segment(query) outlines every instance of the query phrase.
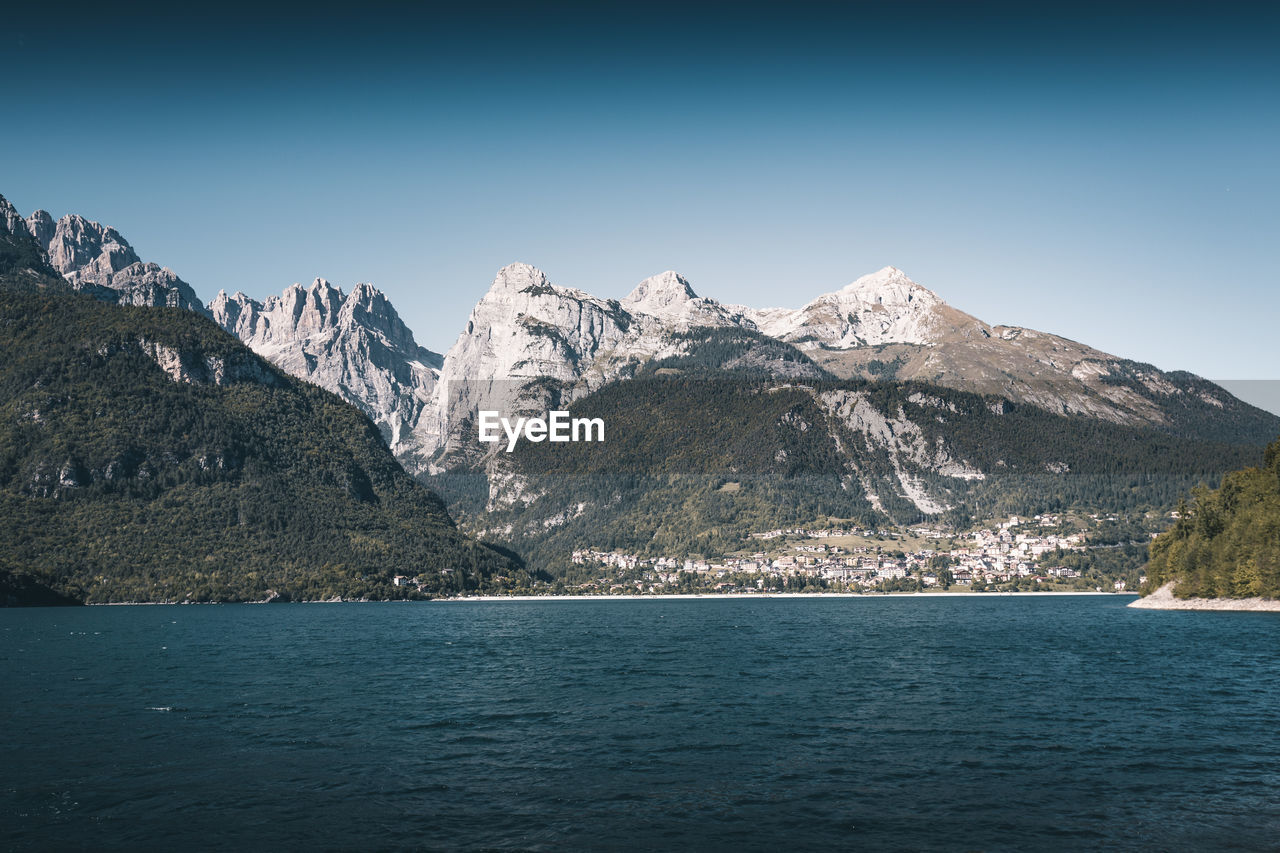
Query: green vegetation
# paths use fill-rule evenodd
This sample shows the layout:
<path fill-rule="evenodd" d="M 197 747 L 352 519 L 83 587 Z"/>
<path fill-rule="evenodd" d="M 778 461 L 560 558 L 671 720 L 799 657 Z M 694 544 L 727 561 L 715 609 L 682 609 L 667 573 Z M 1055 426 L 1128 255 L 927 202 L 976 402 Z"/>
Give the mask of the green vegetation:
<path fill-rule="evenodd" d="M 1170 581 L 1176 581 L 1175 594 L 1181 597 L 1255 597 L 1280 598 L 1280 439 L 1266 449 L 1263 466 L 1228 473 L 1217 490 L 1200 487 L 1193 491 L 1193 504 L 1181 503 L 1174 527 L 1151 543 L 1145 594 Z"/>
<path fill-rule="evenodd" d="M 429 480 L 468 528 L 484 529 L 546 570 L 572 581 L 583 572 L 567 562 L 573 549 L 587 547 L 653 556 L 673 555 L 715 558 L 750 546 L 750 533 L 838 518 L 853 527 L 883 527 L 885 520 L 865 496 L 863 478 L 877 489 L 879 502 L 895 525 L 926 522 L 964 531 L 974 519 L 1059 512 L 1085 507 L 1129 514 L 1169 510 L 1189 487 L 1259 458 L 1260 446 L 1191 440 L 1080 416 L 1058 416 L 1032 406 L 916 382 L 812 379 L 799 384 L 753 375 L 697 374 L 696 370 L 672 376 L 643 370 L 633 379 L 609 385 L 569 406 L 574 417 L 601 417 L 608 426 L 604 444 L 521 443 L 513 454 L 499 454 L 494 464 L 522 484 L 522 495 L 537 499 L 487 513 L 486 475 L 476 468 Z M 894 459 L 882 448 L 828 415 L 814 395 L 829 392 L 859 392 L 870 407 L 890 418 L 904 417 L 920 429 L 920 445 L 929 449 L 943 443 L 953 457 L 986 474 L 984 479 L 964 480 L 942 476 L 926 466 L 911 467 L 908 474 L 954 508 L 938 516 L 928 516 L 902 494 Z M 710 365 L 726 357 L 719 340 L 707 358 Z"/>
<path fill-rule="evenodd" d="M 640 376 L 678 372 L 721 375 L 728 370 L 740 376 L 751 375 L 766 377 L 780 373 L 816 378 L 830 375 L 792 345 L 781 342 L 760 333 L 740 328 L 716 328 L 696 327 L 672 336 L 686 343 L 686 350 L 683 354 L 647 362 L 639 372 Z"/>
<path fill-rule="evenodd" d="M 70 292 L 37 257 L 39 277 L 0 277 L 0 543 L 0 602 L 40 602 L 61 596 L 80 601 L 210 601 L 420 597 L 480 589 L 525 587 L 529 576 L 510 555 L 473 542 L 457 532 L 441 501 L 402 471 L 367 417 L 328 392 L 283 375 L 203 317 L 176 309 L 120 307 Z M 191 381 L 175 380 L 158 362 L 169 356 L 171 369 L 184 371 Z M 420 579 L 422 586 L 393 584 L 397 574 Z"/>

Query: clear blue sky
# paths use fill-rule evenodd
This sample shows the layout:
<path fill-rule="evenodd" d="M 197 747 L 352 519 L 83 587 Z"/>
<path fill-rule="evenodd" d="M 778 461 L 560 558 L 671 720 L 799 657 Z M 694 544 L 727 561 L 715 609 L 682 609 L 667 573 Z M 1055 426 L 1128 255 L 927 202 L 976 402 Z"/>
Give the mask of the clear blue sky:
<path fill-rule="evenodd" d="M 424 346 L 447 350 L 500 265 L 519 259 L 537 265 L 558 283 L 619 297 L 645 276 L 673 267 L 701 293 L 731 303 L 794 306 L 890 263 L 957 306 L 987 321 L 1049 330 L 1123 356 L 1219 379 L 1277 379 L 1280 230 L 1280 16 L 1221 5 L 1172 5 L 1155 10 L 1084 4 L 896 3 L 870 6 L 634 4 L 627 12 L 602 13 L 594 6 L 484 5 L 482 13 L 411 13 L 375 2 L 301 7 L 219 6 L 216 12 L 58 4 L 55 17 L 23 12 L 0 28 L 0 54 L 6 58 L 0 189 L 21 211 L 76 212 L 119 228 L 145 258 L 172 267 L 207 300 L 223 287 L 260 298 L 320 275 L 345 288 L 369 280 L 389 295 Z"/>

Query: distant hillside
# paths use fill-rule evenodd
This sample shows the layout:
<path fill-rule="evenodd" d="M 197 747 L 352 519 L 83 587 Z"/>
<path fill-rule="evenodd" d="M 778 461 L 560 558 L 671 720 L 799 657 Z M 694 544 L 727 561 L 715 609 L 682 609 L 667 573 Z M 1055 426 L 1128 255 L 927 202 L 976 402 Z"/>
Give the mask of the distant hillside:
<path fill-rule="evenodd" d="M 1151 558 L 1147 567 L 1148 583 L 1142 592 L 1149 593 L 1170 582 L 1175 582 L 1174 594 L 1181 598 L 1280 598 L 1280 438 L 1266 449 L 1263 466 L 1228 473 L 1217 490 L 1197 489 L 1193 494 L 1193 504 L 1179 507 L 1180 518 L 1173 528 L 1152 542 L 1150 549 Z"/>
<path fill-rule="evenodd" d="M 919 383 L 824 379 L 783 381 L 752 372 L 736 375 L 703 371 L 696 353 L 682 369 L 671 359 L 660 369 L 609 385 L 569 406 L 575 416 L 603 418 L 607 440 L 594 444 L 519 443 L 514 453 L 476 454 L 470 470 L 449 472 L 432 479 L 467 529 L 511 546 L 550 571 L 563 570 L 573 548 L 595 547 L 654 555 L 716 554 L 741 547 L 753 532 L 837 518 L 868 526 L 925 522 L 963 529 L 974 519 L 1082 508 L 1134 511 L 1172 506 L 1187 489 L 1259 458 L 1261 447 L 1181 439 L 1159 429 L 1126 426 L 1080 415 L 1053 415 L 1036 406 Z"/>
<path fill-rule="evenodd" d="M 415 587 L 392 585 L 396 574 L 420 578 L 425 594 L 443 594 L 526 578 L 513 560 L 458 533 L 440 500 L 405 474 L 387 450 L 376 427 L 352 406 L 269 365 L 210 321 L 188 310 L 115 306 L 69 291 L 27 236 L 0 232 L 0 551 L 0 603 L 50 603 L 65 598 L 80 601 L 219 601 L 345 597 L 401 598 L 419 594 Z"/>

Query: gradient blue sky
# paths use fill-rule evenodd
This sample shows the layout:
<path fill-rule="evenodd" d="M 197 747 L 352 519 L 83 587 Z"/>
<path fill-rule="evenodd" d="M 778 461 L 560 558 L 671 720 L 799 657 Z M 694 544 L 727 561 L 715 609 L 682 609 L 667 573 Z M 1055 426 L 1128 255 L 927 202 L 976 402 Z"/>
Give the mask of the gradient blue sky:
<path fill-rule="evenodd" d="M 1158 10 L 1084 4 L 899 3 L 864 6 L 721 4 L 689 7 L 654 3 L 606 12 L 594 6 L 486 6 L 474 13 L 411 12 L 375 2 L 298 7 L 220 5 L 212 10 L 59 4 L 55 13 L 23 12 L 0 28 L 6 128 L 0 135 L 0 190 L 22 211 L 76 212 L 119 228 L 145 258 L 172 267 L 207 300 L 223 287 L 260 298 L 320 275 L 345 288 L 369 280 L 389 295 L 424 346 L 447 350 L 499 267 L 516 259 L 538 265 L 557 283 L 617 298 L 649 274 L 676 268 L 705 296 L 746 304 L 795 306 L 886 264 L 896 265 L 954 305 L 988 321 L 1049 330 L 1117 354 L 1218 379 L 1277 379 L 1280 105 L 1280 15 L 1221 5 L 1171 5 Z"/>

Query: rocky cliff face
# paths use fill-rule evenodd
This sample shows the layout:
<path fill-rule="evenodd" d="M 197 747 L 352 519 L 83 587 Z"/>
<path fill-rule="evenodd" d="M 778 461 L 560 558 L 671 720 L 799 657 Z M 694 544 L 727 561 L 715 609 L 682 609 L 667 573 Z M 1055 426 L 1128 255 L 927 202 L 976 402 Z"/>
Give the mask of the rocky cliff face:
<path fill-rule="evenodd" d="M 114 229 L 73 214 L 65 216 L 55 222 L 47 212 L 38 209 L 24 223 L 27 231 L 46 252 L 51 265 L 77 290 L 90 290 L 100 298 L 128 305 L 177 307 L 209 315 L 191 287 L 171 270 L 140 259 L 128 242 Z"/>
<path fill-rule="evenodd" d="M 621 302 L 631 314 L 642 314 L 657 318 L 666 326 L 679 328 L 702 327 L 712 328 L 727 327 L 741 327 L 755 329 L 756 325 L 747 315 L 749 311 L 732 306 L 725 306 L 714 300 L 697 296 L 687 279 L 673 271 L 668 271 L 644 280 Z"/>
<path fill-rule="evenodd" d="M 680 356 L 698 345 L 700 337 L 694 330 L 739 329 L 755 333 L 756 327 L 743 310 L 697 296 L 688 281 L 671 270 L 643 281 L 623 300 L 601 299 L 580 290 L 556 286 L 537 268 L 519 262 L 503 268 L 473 311 L 464 330 L 444 359 L 437 408 L 438 434 L 442 437 L 440 465 L 449 466 L 451 452 L 474 441 L 473 417 L 482 408 L 518 413 L 547 411 L 548 404 L 563 405 L 626 375 L 652 360 Z M 768 365 L 772 360 L 748 348 L 740 360 Z"/>
<path fill-rule="evenodd" d="M 57 274 L 49 264 L 42 246 L 37 245 L 27 232 L 26 222 L 8 200 L 0 195 L 0 275 L 11 277 L 11 287 L 21 281 L 28 287 L 37 288 L 57 280 Z"/>
<path fill-rule="evenodd" d="M 0 195 L 0 227 L 6 235 L 20 234 L 26 231 L 26 223 L 18 212 L 9 201 Z"/>
<path fill-rule="evenodd" d="M 261 303 L 240 293 L 229 295 L 221 291 L 209 307 L 214 320 L 262 356 L 289 373 L 337 393 L 360 408 L 377 425 L 389 447 L 409 470 L 418 471 L 437 442 L 433 404 L 442 357 L 420 346 L 384 295 L 370 284 L 358 283 L 349 295 L 322 279 L 316 279 L 308 289 L 296 284 Z"/>

